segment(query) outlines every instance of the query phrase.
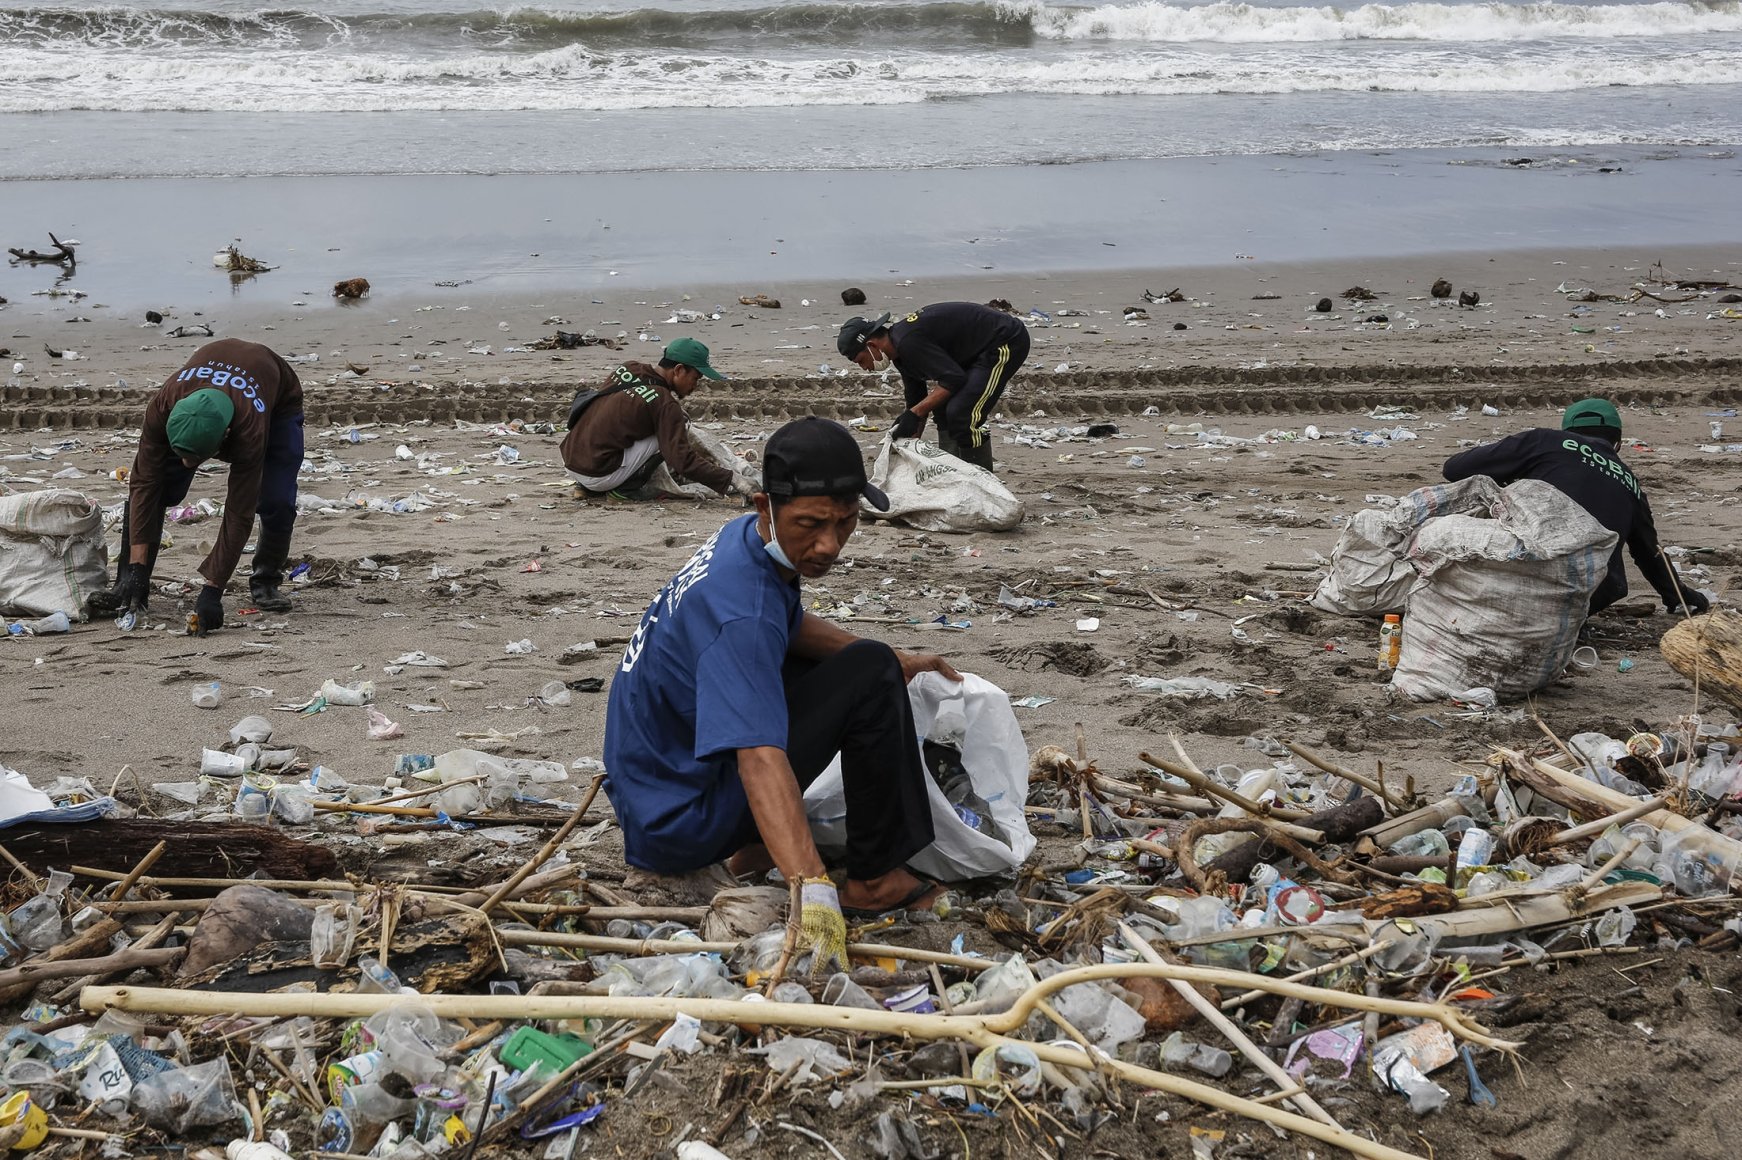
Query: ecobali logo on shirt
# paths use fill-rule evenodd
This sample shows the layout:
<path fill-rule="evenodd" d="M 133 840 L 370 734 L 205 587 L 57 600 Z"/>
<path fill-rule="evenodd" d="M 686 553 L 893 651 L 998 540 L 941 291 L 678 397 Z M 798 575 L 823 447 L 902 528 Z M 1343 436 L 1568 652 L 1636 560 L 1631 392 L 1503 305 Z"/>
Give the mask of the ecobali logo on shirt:
<path fill-rule="evenodd" d="M 1585 465 L 1600 470 L 1629 489 L 1635 497 L 1642 497 L 1642 492 L 1635 477 L 1620 462 L 1602 454 L 1587 444 L 1577 439 L 1567 438 L 1562 443 L 1563 449 L 1577 452 Z"/>
<path fill-rule="evenodd" d="M 267 407 L 259 397 L 257 386 L 242 369 L 233 365 L 219 362 L 185 369 L 177 377 L 176 382 L 186 382 L 192 380 L 210 380 L 212 386 L 236 391 L 251 401 L 254 409 L 263 414 Z"/>
<path fill-rule="evenodd" d="M 645 648 L 647 631 L 659 621 L 662 608 L 667 605 L 675 613 L 688 589 L 706 577 L 720 534 L 726 529 L 721 529 L 700 547 L 660 592 L 648 609 L 626 648 L 620 667 L 620 672 L 631 672 Z"/>

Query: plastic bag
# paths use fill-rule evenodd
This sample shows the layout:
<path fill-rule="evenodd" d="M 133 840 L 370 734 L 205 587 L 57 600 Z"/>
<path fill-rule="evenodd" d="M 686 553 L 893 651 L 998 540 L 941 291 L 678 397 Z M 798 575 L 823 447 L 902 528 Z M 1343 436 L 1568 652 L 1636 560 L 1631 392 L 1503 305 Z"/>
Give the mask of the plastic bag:
<path fill-rule="evenodd" d="M 1345 615 L 1379 615 L 1402 612 L 1419 575 L 1404 557 L 1409 539 L 1425 522 L 1437 516 L 1485 512 L 1498 496 L 1498 487 L 1491 478 L 1478 476 L 1415 490 L 1383 507 L 1370 507 L 1354 513 L 1332 552 L 1329 570 L 1308 602 L 1320 610 Z"/>
<path fill-rule="evenodd" d="M 1426 521 L 1410 541 L 1406 555 L 1422 579 L 1407 599 L 1399 664 L 1392 680 L 1394 689 L 1415 701 L 1451 698 L 1478 685 L 1492 688 L 1500 700 L 1516 700 L 1547 686 L 1566 670 L 1592 596 L 1605 577 L 1617 537 L 1560 490 L 1542 481 L 1525 479 L 1500 489 L 1484 477 L 1474 478 L 1494 489 L 1488 516 L 1452 515 Z"/>
<path fill-rule="evenodd" d="M 69 489 L 47 489 L 0 497 L 0 608 L 13 615 L 45 617 L 57 611 L 82 621 L 84 604 L 92 595 L 106 590 L 108 558 L 100 507 L 87 496 Z"/>
<path fill-rule="evenodd" d="M 242 1117 L 242 1109 L 237 1102 L 231 1070 L 227 1058 L 220 1056 L 205 1063 L 163 1072 L 144 1079 L 134 1087 L 132 1106 L 151 1125 L 183 1138 L 195 1128 L 225 1123 Z"/>
<path fill-rule="evenodd" d="M 1015 527 L 1023 520 L 1023 504 L 988 470 L 968 463 L 920 439 L 887 440 L 882 444 L 869 479 L 887 494 L 890 506 L 886 513 L 862 504 L 865 517 L 897 520 L 922 530 L 940 532 L 1004 531 Z"/>
<path fill-rule="evenodd" d="M 959 684 L 933 672 L 924 672 L 907 685 L 919 742 L 926 739 L 955 746 L 972 781 L 974 794 L 984 802 L 1005 842 L 969 825 L 958 814 L 934 779 L 926 779 L 935 835 L 933 843 L 908 861 L 913 870 L 946 881 L 1009 873 L 1019 867 L 1036 845 L 1023 812 L 1028 780 L 1028 752 L 1006 694 L 990 682 L 968 673 Z M 846 808 L 839 757 L 805 791 L 805 806 L 818 847 L 839 852 L 846 843 Z"/>

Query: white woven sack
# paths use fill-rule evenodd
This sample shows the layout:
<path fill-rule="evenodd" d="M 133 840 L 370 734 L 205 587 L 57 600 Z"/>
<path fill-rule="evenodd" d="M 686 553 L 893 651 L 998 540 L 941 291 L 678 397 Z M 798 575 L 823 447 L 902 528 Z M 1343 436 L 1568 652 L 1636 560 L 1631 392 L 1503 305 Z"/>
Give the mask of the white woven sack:
<path fill-rule="evenodd" d="M 697 450 L 735 474 L 757 475 L 753 467 L 717 438 L 692 423 L 686 427 L 687 436 Z M 717 494 L 713 489 L 699 482 L 679 482 L 672 473 L 668 464 L 662 461 L 649 476 L 646 487 L 664 494 L 701 499 L 714 498 Z"/>
<path fill-rule="evenodd" d="M 1500 498 L 1500 488 L 1490 477 L 1479 476 L 1418 489 L 1381 507 L 1369 507 L 1353 515 L 1333 551 L 1327 574 L 1309 601 L 1317 609 L 1343 615 L 1381 615 L 1401 612 L 1419 574 L 1404 557 L 1409 539 L 1424 522 L 1436 516 L 1487 511 Z"/>
<path fill-rule="evenodd" d="M 887 512 L 880 512 L 865 503 L 861 509 L 867 517 L 898 520 L 921 530 L 939 532 L 1007 531 L 1022 522 L 1023 504 L 989 471 L 968 463 L 920 439 L 890 439 L 883 442 L 869 479 L 886 493 L 891 504 Z"/>
<path fill-rule="evenodd" d="M 60 611 L 75 619 L 82 618 L 84 601 L 106 585 L 108 560 L 100 506 L 81 493 L 66 489 L 49 489 L 0 497 L 0 609 L 12 615 L 45 616 Z"/>
<path fill-rule="evenodd" d="M 1423 579 L 1409 596 L 1404 616 L 1400 661 L 1392 683 L 1399 692 L 1417 701 L 1444 699 L 1475 687 L 1492 687 L 1501 700 L 1516 700 L 1548 685 L 1565 671 L 1587 615 L 1591 596 L 1604 578 L 1617 537 L 1561 491 L 1542 481 L 1520 480 L 1500 490 L 1489 517 L 1454 515 L 1428 520 L 1411 540 L 1406 555 Z"/>
<path fill-rule="evenodd" d="M 924 672 L 907 685 L 916 727 L 916 747 L 924 738 L 958 747 L 977 796 L 985 800 L 999 829 L 1011 839 L 1008 845 L 965 824 L 932 778 L 926 778 L 934 830 L 934 842 L 907 862 L 912 869 L 945 882 L 1012 873 L 1036 847 L 1024 813 L 1029 772 L 1027 749 L 1006 693 L 990 682 L 968 673 L 959 684 L 935 673 Z M 846 810 L 839 757 L 805 791 L 804 801 L 813 836 L 820 849 L 842 850 L 846 843 Z"/>

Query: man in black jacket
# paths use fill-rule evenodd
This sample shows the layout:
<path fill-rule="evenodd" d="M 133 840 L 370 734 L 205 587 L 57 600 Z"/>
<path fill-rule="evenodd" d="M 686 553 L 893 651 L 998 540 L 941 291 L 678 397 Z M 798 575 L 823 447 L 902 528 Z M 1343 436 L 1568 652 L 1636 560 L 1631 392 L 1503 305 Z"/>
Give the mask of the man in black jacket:
<path fill-rule="evenodd" d="M 987 423 L 1007 384 L 1026 359 L 1031 344 L 1025 325 L 1007 313 L 969 302 L 949 302 L 925 306 L 895 322 L 887 312 L 873 320 L 855 316 L 840 328 L 838 351 L 868 372 L 893 364 L 903 380 L 907 409 L 893 425 L 896 438 L 911 438 L 920 435 L 927 416 L 939 410 L 939 447 L 959 458 L 991 471 L 993 460 Z"/>
<path fill-rule="evenodd" d="M 1623 545 L 1632 553 L 1635 564 L 1672 613 L 1684 608 L 1695 614 L 1707 611 L 1710 603 L 1704 595 L 1681 582 L 1660 550 L 1649 504 L 1638 480 L 1620 461 L 1617 453 L 1622 434 L 1620 413 L 1608 400 L 1593 398 L 1574 403 L 1563 412 L 1561 431 L 1538 427 L 1455 455 L 1444 464 L 1444 476 L 1449 482 L 1485 474 L 1502 486 L 1524 478 L 1548 482 L 1581 506 L 1597 521 L 1620 536 L 1604 580 L 1593 595 L 1590 610 L 1593 614 L 1623 598 L 1628 590 L 1622 555 Z"/>

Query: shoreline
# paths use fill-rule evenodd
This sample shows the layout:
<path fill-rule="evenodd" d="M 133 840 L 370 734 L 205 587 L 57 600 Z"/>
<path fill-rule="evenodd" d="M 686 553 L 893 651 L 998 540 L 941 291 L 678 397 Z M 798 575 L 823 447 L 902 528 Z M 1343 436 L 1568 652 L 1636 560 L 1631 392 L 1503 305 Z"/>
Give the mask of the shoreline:
<path fill-rule="evenodd" d="M 533 300 L 559 294 L 614 295 L 638 288 L 953 278 L 1034 278 L 1167 268 L 1197 269 L 1523 250 L 1742 246 L 1742 212 L 1722 210 L 1742 172 L 1735 152 L 1692 157 L 1635 147 L 1609 165 L 1544 159 L 1541 167 L 1516 167 L 1516 150 L 1423 150 L 1232 156 L 956 169 L 473 175 L 63 179 L 7 182 L 9 244 L 42 248 L 48 231 L 82 240 L 84 260 L 72 284 L 109 309 L 250 312 L 306 305 L 342 278 L 368 277 L 379 298 L 430 292 L 443 281 Z M 212 254 L 239 239 L 242 251 L 276 268 L 235 288 L 212 264 Z M 49 270 L 0 266 L 0 295 L 22 303 L 53 280 Z"/>
<path fill-rule="evenodd" d="M 306 385 L 577 384 L 596 381 L 626 358 L 656 359 L 664 343 L 686 335 L 708 344 L 720 369 L 736 380 L 838 379 L 845 392 L 878 392 L 880 380 L 847 370 L 833 343 L 837 329 L 851 314 L 902 313 L 931 301 L 1006 299 L 1027 317 L 1035 349 L 1017 380 L 1044 391 L 1047 376 L 1080 372 L 1311 367 L 1419 368 L 1600 367 L 1616 363 L 1734 358 L 1742 354 L 1742 323 L 1718 293 L 1673 292 L 1690 302 L 1578 300 L 1580 289 L 1627 298 L 1633 285 L 1659 275 L 1742 284 L 1742 243 L 1701 247 L 1554 248 L 1287 262 L 1254 261 L 1210 266 L 864 279 L 865 307 L 842 306 L 843 277 L 677 283 L 653 291 L 621 283 L 602 291 L 522 291 L 487 284 L 379 290 L 342 306 L 321 286 L 298 298 L 283 269 L 256 276 L 229 309 L 163 306 L 162 325 L 98 299 L 19 297 L 0 309 L 0 340 L 10 387 L 154 388 L 207 338 L 169 336 L 179 326 L 211 325 L 216 337 L 245 337 L 266 343 L 293 360 Z M 534 350 L 557 332 L 590 330 L 625 347 Z M 1474 309 L 1429 296 L 1437 277 L 1481 295 Z M 760 292 L 781 300 L 780 310 L 743 306 L 737 299 Z M 1360 285 L 1375 293 L 1373 301 L 1355 302 L 1342 294 Z M 1183 302 L 1145 302 L 1178 287 Z M 720 315 L 682 323 L 677 310 Z M 43 348 L 76 351 L 77 358 L 52 359 Z M 1016 408 L 1025 392 L 1014 389 L 1006 408 Z M 223 285 L 228 277 L 216 269 L 202 272 Z M 1320 298 L 1332 299 L 1332 311 L 1315 310 Z M 84 263 L 70 286 L 88 277 Z"/>

